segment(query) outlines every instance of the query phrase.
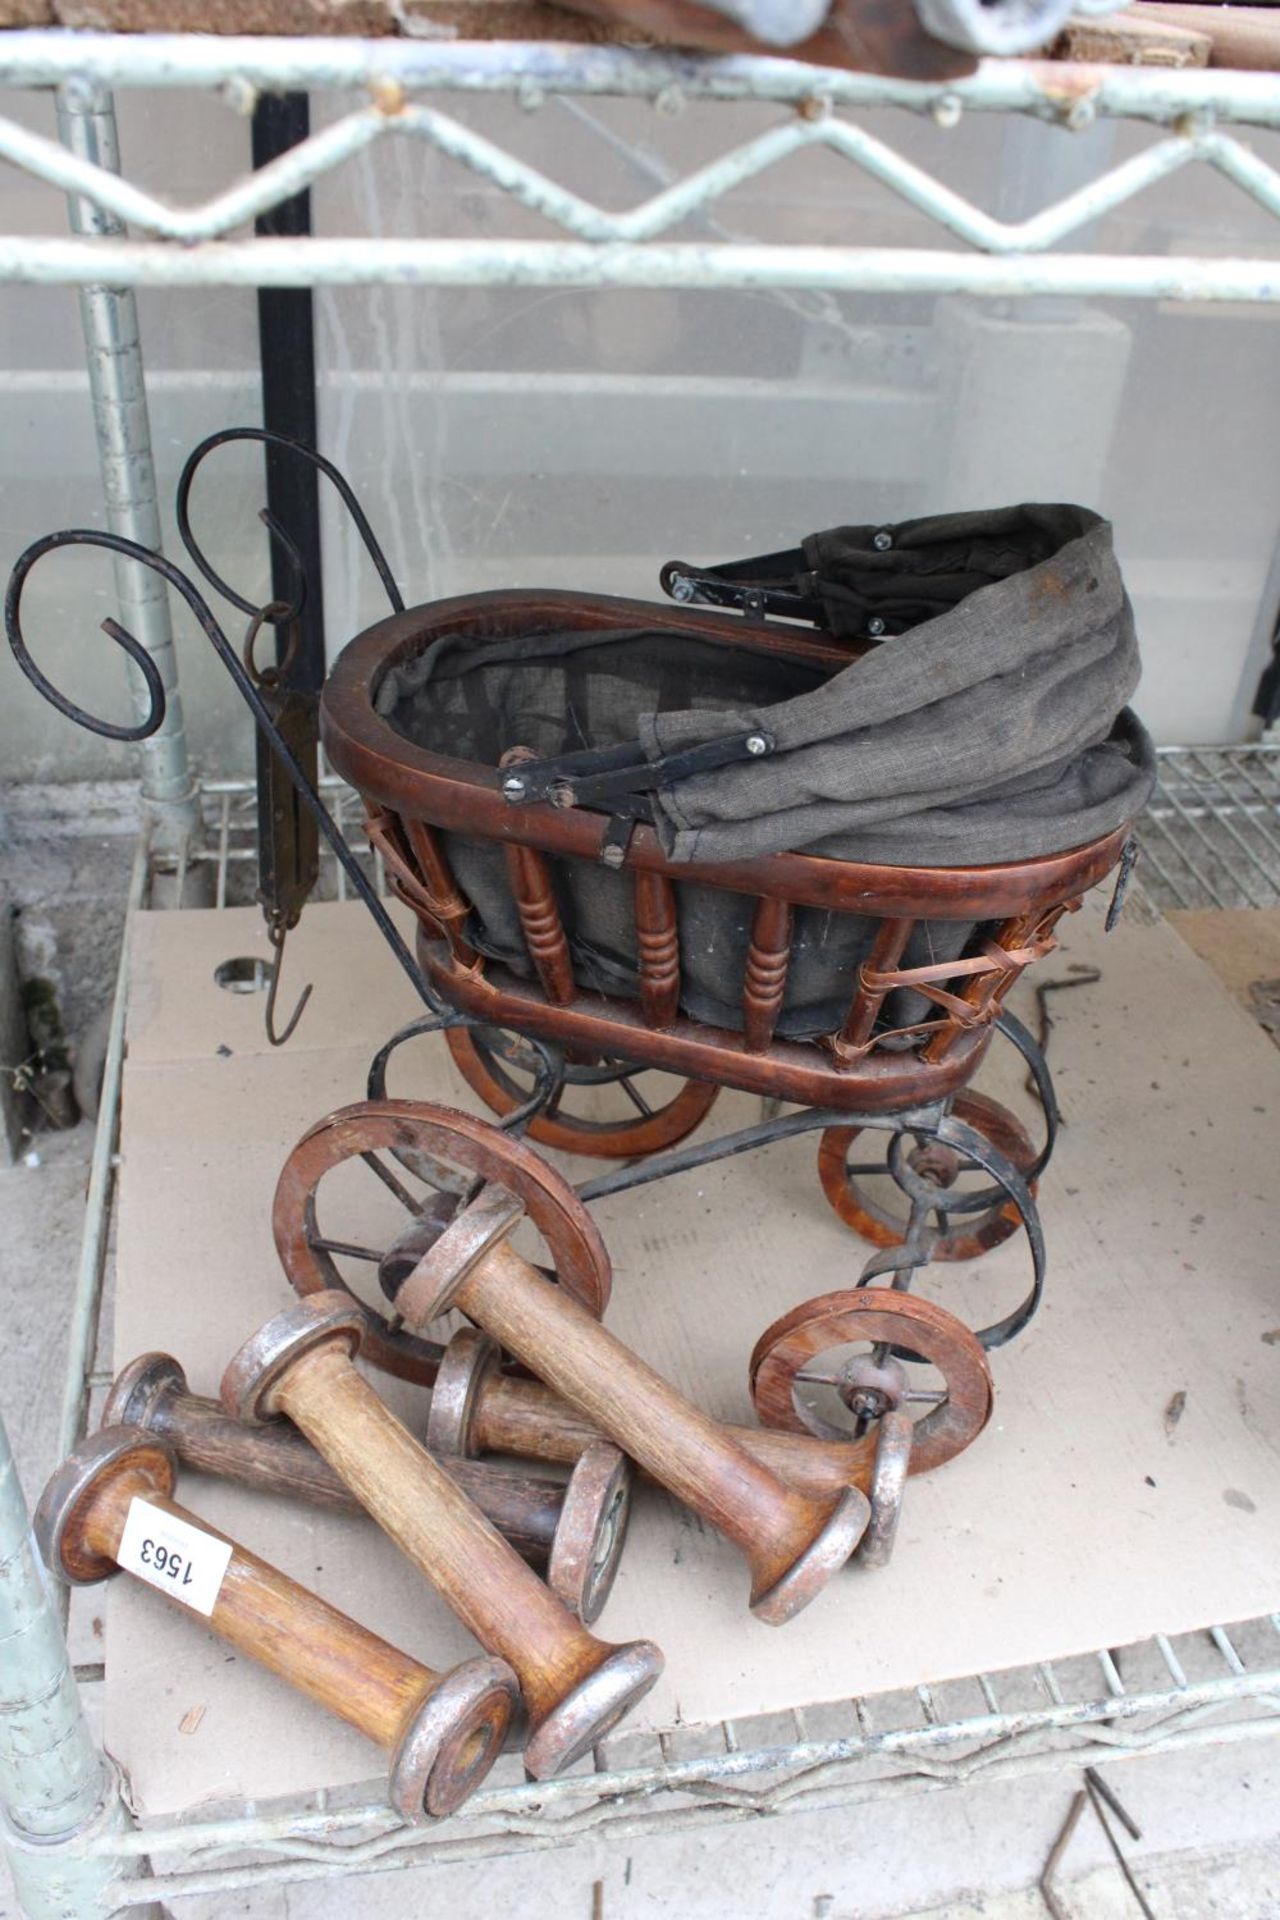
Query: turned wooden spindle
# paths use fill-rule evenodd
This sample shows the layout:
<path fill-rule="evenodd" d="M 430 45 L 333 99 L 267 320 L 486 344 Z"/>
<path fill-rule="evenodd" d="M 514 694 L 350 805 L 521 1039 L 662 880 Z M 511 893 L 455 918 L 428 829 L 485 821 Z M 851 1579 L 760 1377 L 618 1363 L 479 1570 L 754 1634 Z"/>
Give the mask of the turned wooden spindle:
<path fill-rule="evenodd" d="M 557 1006 L 571 1002 L 575 992 L 570 948 L 556 901 L 549 863 L 537 849 L 510 843 L 504 849 L 510 886 L 517 908 L 527 950 L 548 999 Z"/>
<path fill-rule="evenodd" d="M 868 987 L 863 980 L 863 970 L 858 969 L 858 984 L 843 1025 L 832 1042 L 835 1058 L 853 1064 L 865 1051 L 888 990 Z M 912 918 L 891 918 L 881 921 L 865 966 L 872 975 L 896 968 L 899 963 L 915 923 Z"/>
<path fill-rule="evenodd" d="M 808 1603 L 853 1551 L 868 1520 L 868 1501 L 854 1489 L 820 1499 L 797 1491 L 763 1466 L 557 1287 L 511 1249 L 505 1239 L 520 1211 L 502 1189 L 489 1187 L 457 1217 L 400 1290 L 395 1304 L 409 1326 L 421 1327 L 455 1306 L 534 1370 L 681 1500 L 741 1548 L 752 1570 L 751 1610 L 771 1624 L 783 1622 Z"/>
<path fill-rule="evenodd" d="M 546 997 L 554 1005 L 567 1005 L 575 996 L 571 951 L 560 914 L 549 862 L 537 848 L 509 841 L 504 848 L 508 880 L 517 910 L 526 947 Z M 505 770 L 529 764 L 538 757 L 529 747 L 515 746 L 501 756 L 500 765 Z"/>
<path fill-rule="evenodd" d="M 165 1519 L 196 1530 L 217 1558 L 219 1544 L 231 1550 L 210 1605 L 193 1608 L 218 1636 L 356 1728 L 392 1755 L 389 1801 L 407 1821 L 419 1823 L 453 1812 L 479 1784 L 502 1749 L 518 1699 L 516 1676 L 500 1658 L 470 1658 L 441 1675 L 394 1648 L 173 1500 L 176 1458 L 164 1441 L 129 1426 L 101 1430 L 81 1444 L 52 1476 L 37 1507 L 34 1524 L 37 1542 L 49 1571 L 72 1584 L 93 1584 L 119 1571 L 125 1533 L 135 1500 L 143 1502 L 136 1529 L 147 1564 L 158 1569 L 164 1584 L 137 1574 L 175 1604 L 192 1609 L 199 1570 L 187 1536 L 175 1569 L 167 1544 L 144 1537 L 151 1526 L 163 1537 Z"/>
<path fill-rule="evenodd" d="M 414 1562 L 487 1650 L 507 1660 L 519 1679 L 531 1729 L 524 1764 L 534 1778 L 546 1778 L 571 1764 L 598 1741 L 650 1688 L 662 1670 L 662 1653 L 647 1640 L 614 1647 L 595 1638 L 563 1606 L 378 1398 L 352 1364 L 365 1328 L 362 1313 L 342 1292 L 320 1292 L 277 1316 L 244 1345 L 224 1374 L 221 1402 L 231 1417 L 254 1423 L 281 1413 L 293 1420 L 410 1560 Z"/>
<path fill-rule="evenodd" d="M 680 961 L 676 892 L 670 879 L 659 873 L 639 869 L 634 875 L 634 908 L 640 1001 L 646 1023 L 658 1030 L 672 1026 L 679 1011 Z"/>
<path fill-rule="evenodd" d="M 502 1373 L 500 1347 L 475 1328 L 463 1327 L 450 1340 L 440 1364 L 427 1418 L 426 1445 L 439 1458 L 495 1453 L 572 1465 L 603 1438 L 601 1429 L 542 1382 Z M 862 1441 L 842 1442 L 775 1430 L 726 1424 L 723 1430 L 759 1463 L 798 1490 L 820 1499 L 854 1488 L 869 1495 L 874 1467 L 874 1435 Z"/>
<path fill-rule="evenodd" d="M 791 947 L 793 911 L 788 901 L 764 895 L 758 900 L 753 917 L 743 985 L 743 1021 L 744 1043 L 749 1052 L 762 1052 L 768 1049 L 784 999 Z"/>
<path fill-rule="evenodd" d="M 463 926 L 471 912 L 471 905 L 459 889 L 435 829 L 423 821 L 402 816 L 401 827 L 421 870 L 426 889 L 431 899 L 434 916 L 444 932 L 453 958 L 460 967 L 473 968 L 478 960 L 477 952 L 464 937 Z"/>
<path fill-rule="evenodd" d="M 366 800 L 365 832 L 370 846 L 382 861 L 395 892 L 435 936 L 445 938 L 454 965 L 467 972 L 475 969 L 478 957 L 460 931 L 471 909 L 454 884 L 446 862 L 430 828 L 423 828 L 426 841 L 407 841 L 403 823 L 397 814 Z M 433 890 L 433 880 L 440 883 L 438 890 Z"/>
<path fill-rule="evenodd" d="M 598 1616 L 610 1591 L 625 1537 L 629 1503 L 630 1466 L 620 1451 L 598 1435 L 595 1455 L 580 1448 L 567 1483 L 464 1457 L 457 1448 L 441 1463 L 457 1485 L 521 1554 L 545 1574 L 552 1589 L 575 1615 L 589 1624 Z M 253 1428 L 229 1417 L 218 1401 L 191 1393 L 182 1366 L 168 1354 L 141 1355 L 117 1376 L 103 1411 L 101 1426 L 132 1425 L 159 1437 L 171 1446 L 185 1467 L 259 1489 L 342 1510 L 364 1511 L 355 1494 L 299 1430 L 285 1419 Z"/>

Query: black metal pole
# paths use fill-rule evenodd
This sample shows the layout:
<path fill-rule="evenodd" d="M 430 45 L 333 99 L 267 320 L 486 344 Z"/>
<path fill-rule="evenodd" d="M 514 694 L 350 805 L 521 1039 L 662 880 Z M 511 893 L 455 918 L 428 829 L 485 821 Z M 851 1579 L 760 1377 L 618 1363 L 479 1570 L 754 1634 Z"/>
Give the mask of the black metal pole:
<path fill-rule="evenodd" d="M 307 585 L 301 619 L 274 630 L 280 683 L 269 695 L 277 725 L 314 788 L 318 775 L 318 695 L 326 672 L 318 477 L 316 467 L 268 444 L 266 463 L 267 507 L 297 548 Z M 276 1029 L 274 1007 L 286 933 L 296 922 L 318 878 L 318 828 L 283 762 L 260 730 L 256 738 L 259 897 L 276 954 L 265 1026 L 273 1046 L 288 1040 L 311 991 L 308 986 L 283 1030 Z M 264 426 L 314 448 L 318 440 L 312 293 L 307 287 L 258 291 L 259 348 Z M 262 95 L 251 121 L 253 167 L 261 168 L 308 137 L 310 104 L 305 94 Z M 306 190 L 255 221 L 260 236 L 300 236 L 311 231 L 310 195 Z M 272 541 L 272 597 L 290 603 L 298 591 L 287 557 Z"/>
<path fill-rule="evenodd" d="M 316 375 L 312 292 L 306 288 L 271 288 L 258 291 L 258 323 L 264 425 L 315 446 L 317 439 Z M 286 684 L 307 691 L 319 690 L 325 675 L 325 653 L 318 476 L 313 466 L 267 447 L 267 506 L 294 540 L 304 564 L 308 586 L 299 642 Z M 252 118 L 252 159 L 257 169 L 301 142 L 309 134 L 309 101 L 306 94 L 262 95 Z M 261 236 L 305 236 L 311 232 L 310 194 L 306 190 L 257 219 L 254 230 Z M 293 596 L 288 561 L 273 545 L 272 586 L 274 598 L 287 601 Z M 277 629 L 277 658 L 282 659 L 289 634 Z"/>

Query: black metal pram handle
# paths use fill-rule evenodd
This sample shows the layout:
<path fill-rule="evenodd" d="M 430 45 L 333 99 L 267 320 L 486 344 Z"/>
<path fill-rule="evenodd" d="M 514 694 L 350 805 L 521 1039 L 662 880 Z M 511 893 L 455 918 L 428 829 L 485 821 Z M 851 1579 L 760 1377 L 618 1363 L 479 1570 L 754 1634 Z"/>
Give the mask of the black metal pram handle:
<path fill-rule="evenodd" d="M 542 801 L 562 807 L 592 807 L 605 802 L 615 814 L 648 819 L 653 814 L 646 796 L 651 792 L 727 765 L 768 757 L 774 750 L 774 737 L 760 727 L 746 734 L 733 734 L 650 760 L 636 741 L 601 749 L 582 749 L 546 759 L 522 759 L 504 771 L 501 784 L 502 796 L 513 806 Z"/>
<path fill-rule="evenodd" d="M 814 588 L 816 577 L 800 547 L 785 551 L 701 568 L 682 561 L 669 561 L 660 571 L 659 580 L 663 591 L 680 604 L 702 604 L 740 611 L 752 618 L 779 617 L 825 626 L 823 605 Z"/>

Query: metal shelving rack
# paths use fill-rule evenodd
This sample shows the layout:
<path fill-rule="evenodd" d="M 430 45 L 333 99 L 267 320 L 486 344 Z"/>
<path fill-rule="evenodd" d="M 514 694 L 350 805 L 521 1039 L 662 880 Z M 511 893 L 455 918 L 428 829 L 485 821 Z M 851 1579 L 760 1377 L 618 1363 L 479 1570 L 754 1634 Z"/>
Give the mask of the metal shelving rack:
<path fill-rule="evenodd" d="M 0 236 L 0 279 L 79 287 L 106 505 L 112 530 L 155 545 L 159 530 L 133 290 L 136 286 L 397 284 L 721 288 L 1121 296 L 1172 301 L 1280 301 L 1280 258 L 1220 258 L 1049 251 L 1182 165 L 1209 165 L 1279 218 L 1280 175 L 1249 148 L 1247 129 L 1280 127 L 1280 84 L 1264 75 L 986 62 L 970 80 L 929 86 L 746 57 L 713 60 L 609 48 L 536 44 L 225 38 L 12 31 L 0 34 L 0 86 L 57 89 L 58 142 L 0 117 L 0 157 L 70 199 L 72 237 Z M 138 1824 L 127 1810 L 116 1770 L 91 1739 L 59 1618 L 34 1554 L 25 1507 L 0 1430 L 0 1827 L 31 1920 L 158 1908 L 158 1899 L 560 1844 L 580 1836 L 627 1835 L 834 1804 L 1151 1750 L 1243 1741 L 1280 1730 L 1280 1615 L 1127 1648 L 794 1715 L 794 1739 L 745 1722 L 624 1743 L 553 1784 L 491 1784 L 438 1832 L 407 1830 L 369 1790 Z M 420 96 L 506 94 L 533 111 L 551 96 L 630 97 L 667 114 L 698 103 L 751 101 L 777 110 L 767 129 L 620 214 L 594 206 Z M 423 140 L 550 222 L 554 234 L 538 239 L 237 238 L 238 230 L 380 140 Z M 195 88 L 220 93 L 230 112 L 249 112 L 259 90 L 342 91 L 356 103 L 281 159 L 194 207 L 176 209 L 120 174 L 112 90 Z M 1104 119 L 1145 124 L 1151 143 L 1031 218 L 1001 223 L 858 122 L 863 109 L 888 107 L 954 128 L 967 113 L 1024 115 L 1078 130 Z M 809 145 L 823 145 L 888 187 L 962 245 L 904 249 L 663 238 L 744 181 Z M 188 766 L 166 601 L 152 576 L 118 579 L 123 621 L 155 655 L 171 694 L 164 730 L 140 751 L 146 822 L 130 896 L 141 908 L 154 870 L 213 858 L 224 903 L 240 798 L 231 784 L 198 793 Z M 1215 833 L 1258 889 L 1280 852 L 1273 755 L 1167 760 L 1155 835 L 1173 905 L 1190 890 L 1169 863 Z M 74 1311 L 62 1438 L 70 1446 L 85 1416 L 106 1258 L 124 1023 L 117 993 Z"/>

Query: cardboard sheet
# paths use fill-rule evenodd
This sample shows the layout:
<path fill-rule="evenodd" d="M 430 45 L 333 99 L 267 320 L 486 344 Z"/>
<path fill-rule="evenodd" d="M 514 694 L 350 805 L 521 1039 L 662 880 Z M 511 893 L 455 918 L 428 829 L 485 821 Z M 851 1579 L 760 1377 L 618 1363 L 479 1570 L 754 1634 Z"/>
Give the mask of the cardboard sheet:
<path fill-rule="evenodd" d="M 1257 985 L 1266 989 L 1263 1004 L 1273 1008 L 1280 991 L 1280 908 L 1179 910 L 1168 915 L 1170 923 L 1216 973 L 1245 1008 L 1257 1018 L 1261 1006 L 1252 989 Z"/>
<path fill-rule="evenodd" d="M 745 1568 L 732 1548 L 653 1488 L 641 1495 L 618 1585 L 598 1630 L 612 1640 L 645 1634 L 666 1649 L 667 1674 L 629 1726 L 697 1726 L 1035 1661 L 1248 1616 L 1273 1608 L 1280 1585 L 1280 1296 L 1274 1256 L 1274 1183 L 1280 1056 L 1191 950 L 1160 921 L 1138 913 L 1106 940 L 1093 910 L 1068 921 L 1063 951 L 1036 970 L 1042 981 L 1098 964 L 1103 980 L 1053 997 L 1052 1059 L 1068 1123 L 1041 1195 L 1051 1263 L 1045 1307 L 1029 1332 L 995 1357 L 997 1412 L 978 1444 L 944 1470 L 912 1482 L 893 1566 L 870 1576 L 847 1570 L 805 1614 L 779 1631 L 749 1618 Z M 312 907 L 289 944 L 285 1001 L 308 978 L 317 988 L 294 1041 L 274 1054 L 261 1035 L 262 996 L 219 990 L 216 963 L 266 950 L 256 911 L 152 914 L 136 922 L 123 1117 L 115 1362 L 161 1347 L 181 1359 L 196 1390 L 211 1392 L 237 1344 L 291 1297 L 271 1247 L 270 1198 L 285 1154 L 311 1121 L 362 1095 L 369 1055 L 417 1006 L 358 905 Z M 854 1282 L 867 1252 L 823 1201 L 810 1136 L 600 1203 L 597 1213 L 616 1266 L 610 1325 L 702 1405 L 723 1418 L 749 1420 L 746 1360 L 762 1328 L 803 1298 Z M 153 1592 L 118 1578 L 100 1597 L 106 1620 L 106 1736 L 148 1814 L 235 1795 L 262 1797 L 377 1777 L 379 1756 L 365 1741 L 239 1658 Z M 188 1476 L 182 1490 L 192 1507 L 404 1648 L 439 1666 L 473 1649 L 468 1637 L 375 1527 Z M 925 1290 L 974 1324 L 1004 1314 L 1028 1282 L 1026 1251 L 1018 1240 L 976 1263 L 930 1269 Z M 474 1108 L 437 1037 L 413 1043 L 392 1068 L 390 1090 Z M 358 1179 L 335 1191 L 331 1232 L 378 1232 L 382 1190 Z M 1009 1050 L 985 1065 L 980 1084 L 1028 1106 Z M 757 1100 L 724 1094 L 705 1125 L 721 1130 L 760 1117 Z M 410 1423 L 422 1417 L 415 1390 L 380 1382 Z"/>

